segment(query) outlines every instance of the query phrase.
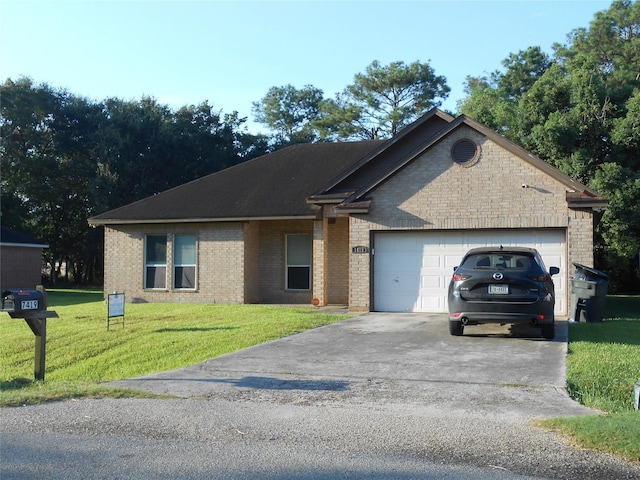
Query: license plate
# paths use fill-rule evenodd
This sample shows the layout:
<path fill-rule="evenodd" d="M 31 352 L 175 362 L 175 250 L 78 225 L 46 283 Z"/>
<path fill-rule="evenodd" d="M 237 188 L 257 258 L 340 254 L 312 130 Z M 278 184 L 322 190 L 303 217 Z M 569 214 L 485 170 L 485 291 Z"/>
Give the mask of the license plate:
<path fill-rule="evenodd" d="M 491 294 L 499 294 L 504 295 L 509 294 L 509 289 L 508 285 L 489 285 L 488 289 L 488 293 Z"/>
<path fill-rule="evenodd" d="M 24 310 L 38 310 L 39 308 L 38 304 L 38 300 L 26 300 L 21 302 L 21 309 Z"/>

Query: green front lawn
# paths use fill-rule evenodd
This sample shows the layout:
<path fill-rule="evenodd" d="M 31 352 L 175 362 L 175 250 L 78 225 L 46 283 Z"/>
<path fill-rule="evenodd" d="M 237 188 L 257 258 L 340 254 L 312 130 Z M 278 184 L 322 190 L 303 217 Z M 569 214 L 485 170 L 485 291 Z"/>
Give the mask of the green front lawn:
<path fill-rule="evenodd" d="M 11 405 L 90 396 L 118 396 L 145 395 L 137 392 L 100 386 L 100 382 L 122 379 L 188 366 L 228 353 L 344 319 L 346 315 L 325 313 L 318 309 L 256 305 L 186 304 L 126 304 L 124 326 L 113 323 L 107 332 L 107 308 L 100 291 L 52 290 L 48 292 L 49 310 L 55 310 L 60 317 L 47 320 L 47 345 L 45 382 L 34 382 L 34 335 L 24 320 L 11 319 L 6 313 L 0 314 L 0 405 Z"/>
<path fill-rule="evenodd" d="M 569 323 L 569 353 L 567 359 L 567 386 L 569 394 L 579 402 L 604 412 L 600 415 L 544 420 L 535 423 L 568 436 L 580 446 L 620 456 L 632 462 L 640 462 L 640 412 L 633 410 L 634 385 L 640 381 L 640 297 L 623 296 L 609 296 L 605 308 L 605 319 L 600 323 Z"/>

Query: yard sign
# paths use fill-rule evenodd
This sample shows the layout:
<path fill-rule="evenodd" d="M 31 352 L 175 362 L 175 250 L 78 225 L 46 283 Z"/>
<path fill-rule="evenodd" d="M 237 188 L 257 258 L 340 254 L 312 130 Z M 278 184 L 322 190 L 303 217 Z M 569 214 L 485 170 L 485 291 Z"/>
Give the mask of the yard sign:
<path fill-rule="evenodd" d="M 117 293 L 108 295 L 108 309 L 107 330 L 109 330 L 111 318 L 118 317 L 122 317 L 122 324 L 124 329 L 124 311 L 125 297 L 124 293 Z"/>

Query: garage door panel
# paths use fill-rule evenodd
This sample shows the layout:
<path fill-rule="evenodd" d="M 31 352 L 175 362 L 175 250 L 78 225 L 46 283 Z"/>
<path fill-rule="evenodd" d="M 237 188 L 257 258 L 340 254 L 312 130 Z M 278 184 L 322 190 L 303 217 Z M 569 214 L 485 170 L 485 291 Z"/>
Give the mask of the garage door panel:
<path fill-rule="evenodd" d="M 472 231 L 440 232 L 375 232 L 373 265 L 374 271 L 373 300 L 375 311 L 406 311 L 443 312 L 447 310 L 447 289 L 454 267 L 458 266 L 462 256 L 471 248 L 490 245 L 521 246 L 534 247 L 540 251 L 546 267 L 557 266 L 561 269 L 560 275 L 553 277 L 556 288 L 556 315 L 566 314 L 566 302 L 567 278 L 565 233 L 562 229 Z"/>
<path fill-rule="evenodd" d="M 421 259 L 415 252 L 411 253 L 407 252 L 397 252 L 392 251 L 388 257 L 388 258 L 381 260 L 384 269 L 393 272 L 398 272 L 407 271 L 411 272 L 415 271 L 416 264 L 420 265 Z"/>
<path fill-rule="evenodd" d="M 399 291 L 395 294 L 387 294 L 381 295 L 377 300 L 380 304 L 380 311 L 385 311 L 408 312 L 418 311 L 418 305 L 416 302 L 416 296 L 409 294 L 404 291 Z"/>
<path fill-rule="evenodd" d="M 387 289 L 391 292 L 400 293 L 404 290 L 410 289 L 412 293 L 417 293 L 420 285 L 420 279 L 418 275 L 406 275 L 398 273 L 391 273 L 391 275 L 385 276 L 380 281 L 380 286 L 385 289 Z"/>
<path fill-rule="evenodd" d="M 439 290 L 442 286 L 442 277 L 434 275 L 422 275 L 420 285 L 421 289 L 434 289 Z"/>
<path fill-rule="evenodd" d="M 548 254 L 544 256 L 543 257 L 543 261 L 545 264 L 545 266 L 548 270 L 551 266 L 557 266 L 561 265 L 562 259 L 561 255 L 555 254 Z"/>
<path fill-rule="evenodd" d="M 440 297 L 421 297 L 420 301 L 419 310 L 416 311 L 431 312 L 436 311 L 440 311 L 443 307 L 439 298 Z"/>
<path fill-rule="evenodd" d="M 447 268 L 452 272 L 453 272 L 453 268 L 459 266 L 461 258 L 460 254 L 453 255 L 449 255 L 447 254 L 444 258 L 444 263 L 446 268 Z"/>
<path fill-rule="evenodd" d="M 438 255 L 431 255 L 428 253 L 424 253 L 422 259 L 422 266 L 428 268 L 439 268 L 441 265 L 442 257 Z"/>

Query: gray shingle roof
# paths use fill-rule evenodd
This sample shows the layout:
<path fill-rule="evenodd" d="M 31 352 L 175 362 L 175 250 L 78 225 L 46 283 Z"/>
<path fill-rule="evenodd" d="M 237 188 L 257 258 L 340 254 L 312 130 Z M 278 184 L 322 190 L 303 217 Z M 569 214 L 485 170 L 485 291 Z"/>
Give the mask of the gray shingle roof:
<path fill-rule="evenodd" d="M 34 239 L 28 236 L 18 232 L 9 229 L 3 226 L 4 227 L 0 227 L 0 244 L 6 246 L 10 245 L 15 246 L 33 247 L 40 248 L 48 248 L 48 245 L 40 241 Z"/>
<path fill-rule="evenodd" d="M 88 222 L 93 225 L 127 223 L 146 223 L 175 221 L 179 222 L 233 219 L 303 217 L 315 217 L 316 207 L 306 203 L 306 197 L 318 190 L 384 142 L 382 141 L 304 144 L 294 145 L 201 178 L 158 194 L 93 217 Z"/>
<path fill-rule="evenodd" d="M 531 154 L 512 142 L 463 115 L 457 119 L 437 109 L 433 109 L 388 141 L 301 144 L 292 146 L 224 170 L 89 219 L 90 224 L 146 223 L 238 220 L 258 218 L 314 218 L 318 207 L 313 203 L 332 203 L 342 209 L 366 212 L 370 201 L 367 196 L 376 187 L 463 124 L 474 129 L 557 180 L 565 184 L 571 193 L 570 205 L 591 208 L 606 208 L 606 200 L 549 164 Z"/>

